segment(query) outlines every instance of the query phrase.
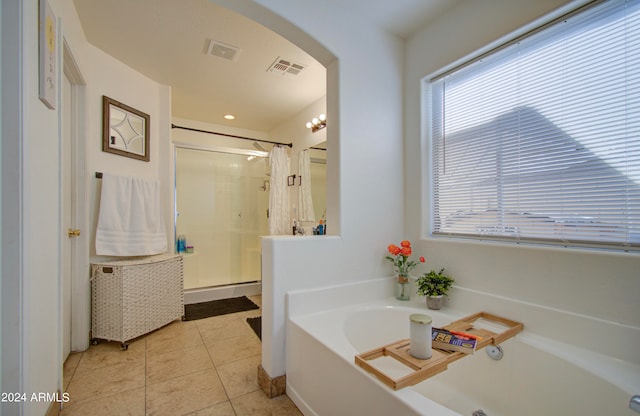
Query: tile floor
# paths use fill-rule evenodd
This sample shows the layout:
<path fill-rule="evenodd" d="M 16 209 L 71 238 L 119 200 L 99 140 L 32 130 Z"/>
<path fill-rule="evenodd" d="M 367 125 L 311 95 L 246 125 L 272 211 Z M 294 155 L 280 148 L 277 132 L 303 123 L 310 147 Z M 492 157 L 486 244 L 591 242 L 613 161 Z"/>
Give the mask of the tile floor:
<path fill-rule="evenodd" d="M 128 351 L 122 351 L 118 342 L 101 343 L 90 347 L 86 352 L 70 354 L 64 365 L 64 386 L 71 400 L 64 405 L 61 416 L 87 415 L 149 415 L 234 416 L 257 415 L 303 415 L 285 394 L 270 400 L 257 385 L 257 368 L 261 360 L 261 342 L 246 322 L 247 317 L 260 315 L 260 309 L 187 322 L 177 321 L 129 343 Z M 249 297 L 260 306 L 260 296 Z"/>

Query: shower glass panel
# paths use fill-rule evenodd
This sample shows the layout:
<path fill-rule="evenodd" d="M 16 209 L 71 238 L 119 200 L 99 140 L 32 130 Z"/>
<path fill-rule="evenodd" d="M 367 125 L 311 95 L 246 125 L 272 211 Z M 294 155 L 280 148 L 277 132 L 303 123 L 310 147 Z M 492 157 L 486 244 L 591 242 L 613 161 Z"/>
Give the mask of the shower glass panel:
<path fill-rule="evenodd" d="M 193 246 L 194 253 L 184 254 L 184 288 L 191 289 L 259 281 L 261 277 L 260 235 L 268 235 L 268 213 L 269 188 L 268 163 L 266 158 L 239 154 L 177 147 L 176 154 L 176 236 L 184 235 L 188 246 Z"/>

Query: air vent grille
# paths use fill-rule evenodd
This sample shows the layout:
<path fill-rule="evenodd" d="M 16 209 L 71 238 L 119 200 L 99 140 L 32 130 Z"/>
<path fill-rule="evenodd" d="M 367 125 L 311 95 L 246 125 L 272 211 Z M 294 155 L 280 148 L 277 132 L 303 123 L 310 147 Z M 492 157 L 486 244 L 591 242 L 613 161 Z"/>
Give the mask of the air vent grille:
<path fill-rule="evenodd" d="M 203 50 L 205 54 L 214 56 L 222 58 L 227 60 L 234 61 L 238 59 L 241 49 L 237 47 L 215 40 L 211 39 L 205 39 L 205 46 Z"/>
<path fill-rule="evenodd" d="M 290 60 L 278 57 L 270 66 L 266 71 L 278 75 L 293 77 L 298 75 L 304 70 L 305 66 L 299 63 L 296 63 Z"/>

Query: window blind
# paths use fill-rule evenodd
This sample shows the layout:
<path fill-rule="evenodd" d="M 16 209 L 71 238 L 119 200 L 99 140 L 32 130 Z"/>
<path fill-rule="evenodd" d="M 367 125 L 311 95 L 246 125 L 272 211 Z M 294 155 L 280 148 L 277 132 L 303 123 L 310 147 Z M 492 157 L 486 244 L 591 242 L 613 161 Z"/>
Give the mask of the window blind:
<path fill-rule="evenodd" d="M 532 33 L 430 81 L 430 113 L 433 189 L 432 226 L 433 234 L 619 247 L 637 250 L 640 246 L 640 0 L 613 1 L 599 3 Z"/>

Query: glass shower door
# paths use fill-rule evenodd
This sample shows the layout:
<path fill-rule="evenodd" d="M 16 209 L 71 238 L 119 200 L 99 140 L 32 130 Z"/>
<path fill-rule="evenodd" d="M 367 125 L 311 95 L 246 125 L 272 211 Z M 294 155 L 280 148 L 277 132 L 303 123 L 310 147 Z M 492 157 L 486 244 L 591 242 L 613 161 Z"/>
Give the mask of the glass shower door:
<path fill-rule="evenodd" d="M 239 154 L 183 148 L 178 147 L 176 151 L 176 236 L 184 235 L 188 246 L 193 246 L 193 253 L 184 254 L 184 273 L 185 289 L 209 287 L 258 281 L 261 279 L 260 236 L 268 233 L 267 215 L 269 188 L 266 159 Z"/>

